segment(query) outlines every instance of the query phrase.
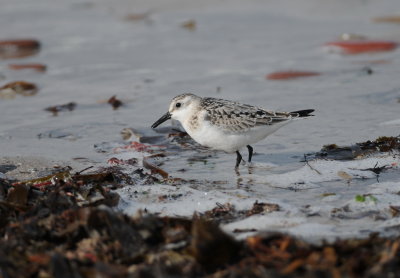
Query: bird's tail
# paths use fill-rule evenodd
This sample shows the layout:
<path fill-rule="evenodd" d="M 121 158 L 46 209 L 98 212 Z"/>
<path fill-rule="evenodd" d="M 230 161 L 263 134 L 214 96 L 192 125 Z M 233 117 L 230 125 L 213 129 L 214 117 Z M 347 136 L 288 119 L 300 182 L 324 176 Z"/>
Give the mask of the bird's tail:
<path fill-rule="evenodd" d="M 314 113 L 314 109 L 305 109 L 307 110 L 302 110 L 290 112 L 290 113 L 292 116 L 297 118 L 298 117 L 306 117 L 313 116 L 315 115 L 310 115 L 313 111 Z"/>

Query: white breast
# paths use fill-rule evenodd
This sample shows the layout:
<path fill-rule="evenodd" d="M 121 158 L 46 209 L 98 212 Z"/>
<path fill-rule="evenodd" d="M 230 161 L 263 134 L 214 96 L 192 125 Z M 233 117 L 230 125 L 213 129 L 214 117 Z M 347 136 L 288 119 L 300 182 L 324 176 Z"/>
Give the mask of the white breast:
<path fill-rule="evenodd" d="M 183 122 L 182 125 L 191 137 L 200 144 L 217 150 L 222 150 L 228 152 L 234 152 L 249 144 L 253 144 L 265 138 L 291 121 L 286 121 L 278 124 L 259 126 L 255 127 L 243 132 L 226 132 L 214 125 L 211 125 L 209 121 L 205 121 L 203 117 L 199 117 L 199 125 L 194 130 L 190 125 L 188 121 Z"/>

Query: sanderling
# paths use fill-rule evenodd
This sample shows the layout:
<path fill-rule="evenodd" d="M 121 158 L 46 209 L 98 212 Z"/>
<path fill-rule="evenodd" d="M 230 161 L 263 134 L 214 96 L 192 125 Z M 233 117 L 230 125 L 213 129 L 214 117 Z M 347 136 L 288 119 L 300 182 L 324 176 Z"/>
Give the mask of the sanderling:
<path fill-rule="evenodd" d="M 227 100 L 219 99 L 208 97 L 203 98 L 192 94 L 182 94 L 173 98 L 170 104 L 169 111 L 153 124 L 151 128 L 155 128 L 164 122 L 171 118 L 179 121 L 188 134 L 197 142 L 202 145 L 217 150 L 222 150 L 229 153 L 237 152 L 236 169 L 242 160 L 242 157 L 239 151 L 242 147 L 247 146 L 249 155 L 247 161 L 251 162 L 253 152 L 253 148 L 249 145 L 259 141 L 265 138 L 295 118 L 311 116 L 313 109 L 302 110 L 291 112 L 278 112 L 270 111 L 257 107 Z"/>

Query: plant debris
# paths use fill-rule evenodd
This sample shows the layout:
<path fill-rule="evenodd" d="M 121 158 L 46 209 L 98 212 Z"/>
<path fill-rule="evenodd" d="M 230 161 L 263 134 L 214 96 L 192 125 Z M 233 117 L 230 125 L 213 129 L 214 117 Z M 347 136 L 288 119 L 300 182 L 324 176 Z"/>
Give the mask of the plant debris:
<path fill-rule="evenodd" d="M 378 152 L 383 152 L 400 151 L 400 136 L 394 137 L 389 137 L 383 136 L 371 141 L 369 140 L 365 142 L 357 143 L 355 145 L 347 146 L 339 146 L 335 144 L 325 145 L 321 150 L 314 155 L 319 158 L 323 158 L 339 160 L 349 160 L 359 158 L 371 154 Z M 379 170 L 375 169 L 377 171 L 381 171 L 385 169 L 383 168 Z"/>
<path fill-rule="evenodd" d="M 400 150 L 400 136 L 394 137 L 392 137 L 382 136 L 373 141 L 368 141 L 356 144 L 363 150 L 368 150 L 382 152 L 388 152 L 394 150 Z"/>
<path fill-rule="evenodd" d="M 280 206 L 278 204 L 268 203 L 259 203 L 257 200 L 253 205 L 252 209 L 247 212 L 247 216 L 250 216 L 256 214 L 269 213 L 280 210 Z"/>
<path fill-rule="evenodd" d="M 159 143 L 164 141 L 165 136 L 145 136 L 143 133 L 136 129 L 132 128 L 123 128 L 120 133 L 123 139 L 126 140 L 136 140 L 140 142 L 138 143 L 145 143 L 152 144 Z"/>
<path fill-rule="evenodd" d="M 308 71 L 298 71 L 292 70 L 290 71 L 280 71 L 271 73 L 267 75 L 266 74 L 266 79 L 271 80 L 288 80 L 306 77 L 309 77 L 321 75 L 322 74 L 318 72 Z"/>
<path fill-rule="evenodd" d="M 220 229 L 219 225 L 257 214 L 273 213 L 281 209 L 278 204 L 260 202 L 256 201 L 250 209 L 238 210 L 231 203 L 221 204 L 217 203 L 216 207 L 200 215 L 195 214 L 192 219 L 158 216 L 141 211 L 135 216 L 128 216 L 112 208 L 119 203 L 119 195 L 111 190 L 135 183 L 134 176 L 153 185 L 159 181 L 152 173 L 148 174 L 138 167 L 129 177 L 120 170 L 119 165 L 135 166 L 138 160 L 123 160 L 114 158 L 109 160 L 114 166 L 87 173 L 92 167 L 74 173 L 70 167 L 59 168 L 57 172 L 40 178 L 18 181 L 0 179 L 0 253 L 2 258 L 0 265 L 2 275 L 6 277 L 48 277 L 57 276 L 80 277 L 220 277 L 265 277 L 266 273 L 273 277 L 330 277 L 369 277 L 398 272 L 400 263 L 400 237 L 388 239 L 374 235 L 366 239 L 352 239 L 314 245 L 288 235 L 277 233 L 257 233 L 256 229 L 235 229 L 233 233 L 253 233 L 244 240 L 237 240 Z M 355 196 L 357 202 L 377 202 L 377 198 L 370 194 Z M 181 194 L 160 195 L 159 200 L 183 198 Z M 146 162 L 158 167 L 156 160 L 160 154 L 149 155 Z M 397 206 L 389 206 L 392 216 L 397 218 L 400 210 Z M 164 175 L 153 169 L 154 175 Z"/>
<path fill-rule="evenodd" d="M 120 152 L 126 150 L 134 150 L 138 152 L 145 152 L 152 153 L 161 149 L 165 149 L 166 147 L 162 145 L 155 145 L 145 144 L 134 141 L 133 141 L 121 147 L 118 147 L 114 149 L 114 152 Z"/>
<path fill-rule="evenodd" d="M 110 208 L 116 204 L 114 200 L 110 203 L 103 200 L 86 201 L 96 192 L 112 194 L 107 189 L 109 183 L 117 182 L 104 173 L 86 175 L 71 175 L 71 180 L 59 180 L 41 190 L 32 187 L 30 182 L 19 182 L 14 185 L 9 181 L 1 179 L 1 189 L 6 198 L 0 202 L 0 253 L 2 257 L 0 264 L 1 272 L 4 277 L 204 277 L 265 277 L 266 273 L 272 277 L 375 277 L 385 274 L 398 273 L 400 262 L 400 238 L 386 239 L 373 235 L 365 239 L 352 239 L 314 245 L 288 235 L 276 233 L 260 233 L 240 241 L 233 238 L 220 229 L 217 222 L 210 220 L 207 215 L 195 216 L 191 219 L 168 217 L 161 217 L 142 212 L 132 218 Z M 232 205 L 219 205 L 215 212 L 224 213 L 232 210 Z M 265 211 L 265 204 L 256 202 L 252 210 Z M 256 232 L 254 229 L 244 230 L 236 229 L 235 233 Z M 399 208 L 393 207 L 397 214 Z"/>
<path fill-rule="evenodd" d="M 113 157 L 108 160 L 109 165 L 110 164 L 117 165 L 132 165 L 130 166 L 136 165 L 138 164 L 138 160 L 135 158 L 128 159 L 126 160 L 120 159 Z"/>
<path fill-rule="evenodd" d="M 116 98 L 115 94 L 114 96 L 111 97 L 107 102 L 112 106 L 114 110 L 118 109 L 119 107 L 123 105 L 123 102 Z"/>
<path fill-rule="evenodd" d="M 75 102 L 71 102 L 66 104 L 60 105 L 51 106 L 46 108 L 45 107 L 45 111 L 47 111 L 53 113 L 53 116 L 57 116 L 59 112 L 66 111 L 72 111 L 76 108 L 77 104 Z"/>
<path fill-rule="evenodd" d="M 355 201 L 360 202 L 373 201 L 371 202 L 375 203 L 379 200 L 377 198 L 372 195 L 368 194 L 365 194 L 361 195 L 356 195 L 355 197 Z"/>
<path fill-rule="evenodd" d="M 0 59 L 4 59 L 21 58 L 34 55 L 38 53 L 40 49 L 40 42 L 36 40 L 30 39 L 21 39 L 17 40 L 1 40 L 0 43 Z"/>
<path fill-rule="evenodd" d="M 391 51 L 395 50 L 398 46 L 397 42 L 391 41 L 367 40 L 347 40 L 345 41 L 335 41 L 326 43 L 325 46 L 329 51 L 334 52 L 338 52 L 342 54 L 360 54 L 367 53 L 384 52 Z"/>
<path fill-rule="evenodd" d="M 247 210 L 236 210 L 234 206 L 229 203 L 223 204 L 217 203 L 216 207 L 204 213 L 205 218 L 210 219 L 219 223 L 228 223 L 232 221 L 251 216 L 257 214 L 263 214 L 275 212 L 280 210 L 280 206 L 278 204 L 268 203 L 259 203 L 257 200 L 253 205 L 251 209 Z"/>
<path fill-rule="evenodd" d="M 124 19 L 122 20 L 134 22 L 144 21 L 148 23 L 150 23 L 152 22 L 150 18 L 151 13 L 149 12 L 144 12 L 142 13 L 132 13 L 128 14 L 122 18 Z"/>
<path fill-rule="evenodd" d="M 122 200 L 114 190 L 132 184 L 132 194 L 150 194 L 148 188 L 141 193 L 141 185 L 153 187 L 162 182 L 174 186 L 184 183 L 194 185 L 200 181 L 172 178 L 162 167 L 171 155 L 176 153 L 170 145 L 177 144 L 182 147 L 189 143 L 186 134 L 174 130 L 170 130 L 156 136 L 155 143 L 161 143 L 166 145 L 154 145 L 135 141 L 127 142 L 121 147 L 112 144 L 103 146 L 117 155 L 107 161 L 112 166 L 91 172 L 92 166 L 75 173 L 70 167 L 58 168 L 50 174 L 40 178 L 17 181 L 0 180 L 0 253 L 3 259 L 0 263 L 2 275 L 8 277 L 48 277 L 64 275 L 71 277 L 260 277 L 268 275 L 272 277 L 370 277 L 399 271 L 400 259 L 400 238 L 381 238 L 375 235 L 365 239 L 351 239 L 314 245 L 292 236 L 279 233 L 266 233 L 250 227 L 240 227 L 230 232 L 248 238 L 237 240 L 218 226 L 265 214 L 282 215 L 280 204 L 256 201 L 246 209 L 237 209 L 233 203 L 217 203 L 214 208 L 189 218 L 163 217 L 140 210 L 135 216 L 128 216 L 114 209 Z M 391 147 L 396 148 L 397 141 L 391 137 L 381 137 L 376 140 L 357 144 L 359 150 L 368 152 L 391 151 Z M 331 217 L 354 219 L 359 217 L 358 212 L 348 215 L 351 209 L 348 205 L 332 210 Z M 170 191 L 157 196 L 156 202 L 178 201 L 187 197 L 183 193 Z M 376 195 L 362 194 L 354 195 L 354 201 L 361 206 L 379 203 Z M 151 171 L 138 168 L 139 158 L 118 157 L 117 153 L 129 150 L 141 153 L 139 157 L 143 157 L 143 167 Z M 138 140 L 153 137 L 137 130 L 128 129 L 123 132 Z M 387 207 L 388 214 L 398 218 L 400 209 L 393 205 Z M 338 170 L 337 176 L 348 181 L 352 180 L 352 174 Z M 375 165 L 372 169 L 364 169 L 378 174 L 389 167 Z M 202 163 L 208 159 L 208 154 L 194 157 Z M 329 145 L 326 150 L 337 150 L 339 146 Z M 308 216 L 317 215 L 315 211 L 309 210 Z M 321 197 L 336 195 L 328 192 Z M 382 217 L 374 212 L 373 217 Z"/>
<path fill-rule="evenodd" d="M 186 29 L 190 31 L 195 31 L 197 27 L 197 24 L 195 20 L 190 20 L 183 22 L 181 25 L 181 27 Z"/>
<path fill-rule="evenodd" d="M 392 217 L 398 217 L 400 214 L 400 206 L 391 206 L 393 205 L 389 206 L 390 211 L 392 215 Z"/>
<path fill-rule="evenodd" d="M 8 64 L 8 68 L 14 70 L 23 70 L 28 69 L 33 70 L 39 72 L 45 72 L 47 68 L 46 65 L 42 64 L 39 64 L 33 63 L 31 64 Z"/>
<path fill-rule="evenodd" d="M 160 175 L 165 179 L 167 179 L 169 175 L 168 173 L 156 165 L 156 163 L 152 161 L 152 159 L 161 157 L 165 157 L 165 154 L 163 153 L 159 153 L 161 154 L 154 154 L 143 158 L 143 166 L 148 169 L 150 169 L 152 174 L 156 173 Z"/>
<path fill-rule="evenodd" d="M 0 88 L 0 98 L 9 98 L 7 99 L 15 98 L 17 94 L 24 96 L 32 96 L 36 94 L 38 90 L 37 86 L 33 83 L 28 82 L 24 81 L 17 81 L 9 83 L 8 83 Z"/>
<path fill-rule="evenodd" d="M 339 37 L 340 40 L 345 41 L 351 41 L 358 40 L 362 41 L 363 40 L 367 40 L 368 38 L 364 35 L 360 34 L 348 33 L 342 33 Z"/>
<path fill-rule="evenodd" d="M 348 182 L 349 184 L 350 182 L 353 178 L 353 176 L 352 176 L 346 172 L 344 171 L 338 171 L 337 175 Z"/>
<path fill-rule="evenodd" d="M 384 23 L 393 23 L 400 24 L 400 16 L 398 15 L 393 15 L 389 16 L 385 16 L 373 18 L 374 23 L 375 22 Z"/>

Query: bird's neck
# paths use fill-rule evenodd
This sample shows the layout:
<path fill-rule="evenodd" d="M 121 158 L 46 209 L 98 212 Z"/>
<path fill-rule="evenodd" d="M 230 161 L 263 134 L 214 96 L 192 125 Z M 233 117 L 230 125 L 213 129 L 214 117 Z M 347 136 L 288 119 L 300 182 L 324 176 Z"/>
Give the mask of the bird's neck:
<path fill-rule="evenodd" d="M 189 134 L 195 132 L 199 129 L 201 121 L 200 117 L 202 116 L 202 113 L 198 113 L 200 112 L 196 109 L 192 109 L 185 117 L 181 122 L 183 126 L 185 129 Z"/>

